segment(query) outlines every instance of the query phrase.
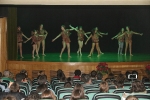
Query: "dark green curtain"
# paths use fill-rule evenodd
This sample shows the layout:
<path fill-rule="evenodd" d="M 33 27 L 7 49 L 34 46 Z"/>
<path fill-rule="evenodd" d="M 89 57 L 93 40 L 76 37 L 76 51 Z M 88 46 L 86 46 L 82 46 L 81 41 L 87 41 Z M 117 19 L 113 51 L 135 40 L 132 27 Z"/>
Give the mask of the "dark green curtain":
<path fill-rule="evenodd" d="M 17 58 L 17 33 L 16 35 L 17 31 L 17 7 L 8 7 L 7 23 L 7 48 L 8 56 L 8 60 L 16 60 Z"/>

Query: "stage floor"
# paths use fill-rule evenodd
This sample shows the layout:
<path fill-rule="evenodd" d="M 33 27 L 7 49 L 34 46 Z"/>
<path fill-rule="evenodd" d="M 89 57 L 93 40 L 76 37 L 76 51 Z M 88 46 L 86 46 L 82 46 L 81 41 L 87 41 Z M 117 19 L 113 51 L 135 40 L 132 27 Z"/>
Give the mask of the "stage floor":
<path fill-rule="evenodd" d="M 129 54 L 125 56 L 126 55 L 118 55 L 117 53 L 113 53 L 107 52 L 109 53 L 105 52 L 107 53 L 101 55 L 98 57 L 97 58 L 97 53 L 95 53 L 90 57 L 88 57 L 88 54 L 90 53 L 83 53 L 82 56 L 78 56 L 77 53 L 71 53 L 71 58 L 69 58 L 67 57 L 67 53 L 63 53 L 62 57 L 60 59 L 59 54 L 60 53 L 46 53 L 46 56 L 42 56 L 40 53 L 39 57 L 40 55 L 40 58 L 32 58 L 31 54 L 26 54 L 22 55 L 25 57 L 23 58 L 19 58 L 18 56 L 17 61 L 31 61 L 46 62 L 145 62 L 150 61 L 150 54 L 146 54 L 142 53 L 144 54 L 135 53 L 134 56 L 129 56 Z"/>

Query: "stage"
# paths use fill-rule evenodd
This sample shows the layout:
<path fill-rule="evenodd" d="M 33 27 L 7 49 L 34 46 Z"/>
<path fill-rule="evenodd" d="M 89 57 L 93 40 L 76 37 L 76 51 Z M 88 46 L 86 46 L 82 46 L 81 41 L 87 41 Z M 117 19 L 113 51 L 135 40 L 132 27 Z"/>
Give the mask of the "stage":
<path fill-rule="evenodd" d="M 107 52 L 103 54 L 102 54 L 98 57 L 97 58 L 97 54 L 96 52 L 90 57 L 88 57 L 88 54 L 90 53 L 83 53 L 82 56 L 77 55 L 77 53 L 71 53 L 71 58 L 68 58 L 68 57 L 67 53 L 63 53 L 62 57 L 60 59 L 59 54 L 60 53 L 46 53 L 46 56 L 41 56 L 43 55 L 39 54 L 40 58 L 32 58 L 32 55 L 30 54 L 26 54 L 22 55 L 25 57 L 23 58 L 19 58 L 18 56 L 17 61 L 29 61 L 44 62 L 143 62 L 150 61 L 150 54 L 146 54 L 142 53 L 141 54 L 137 53 L 134 54 L 134 56 L 130 56 L 128 53 L 125 57 L 125 55 L 118 55 L 117 53 L 113 53 Z"/>
<path fill-rule="evenodd" d="M 34 78 L 38 76 L 37 75 L 38 71 L 43 70 L 48 77 L 49 81 L 51 77 L 56 76 L 56 72 L 58 69 L 62 69 L 67 77 L 72 77 L 74 72 L 74 70 L 79 69 L 83 72 L 81 73 L 89 73 L 93 70 L 96 70 L 96 66 L 97 66 L 99 62 L 106 62 L 112 73 L 117 74 L 121 73 L 125 74 L 126 71 L 130 71 L 137 70 L 139 74 L 139 79 L 142 79 L 143 76 L 146 76 L 145 70 L 145 66 L 148 64 L 150 64 L 150 54 L 136 54 L 135 52 L 134 56 L 124 55 L 119 55 L 115 53 L 106 53 L 102 55 L 99 57 L 97 57 L 96 53 L 91 57 L 87 57 L 88 55 L 88 53 L 83 53 L 83 55 L 81 56 L 79 56 L 75 53 L 71 53 L 71 55 L 72 57 L 68 59 L 67 55 L 65 52 L 62 56 L 62 58 L 59 58 L 59 53 L 46 53 L 46 56 L 42 56 L 40 53 L 40 58 L 34 58 L 33 60 L 31 54 L 23 54 L 24 58 L 19 59 L 19 56 L 17 60 L 8 60 L 6 69 L 7 69 L 15 73 L 15 74 L 19 72 L 21 71 L 19 70 L 25 69 L 28 71 L 28 75 L 30 78 Z"/>

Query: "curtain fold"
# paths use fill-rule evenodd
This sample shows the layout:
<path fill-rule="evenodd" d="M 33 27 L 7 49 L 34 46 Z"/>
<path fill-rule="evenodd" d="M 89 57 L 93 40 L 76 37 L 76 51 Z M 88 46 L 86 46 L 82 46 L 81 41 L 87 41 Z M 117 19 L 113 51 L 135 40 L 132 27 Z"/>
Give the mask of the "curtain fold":
<path fill-rule="evenodd" d="M 7 46 L 8 60 L 16 60 L 17 58 L 17 7 L 8 7 L 7 23 Z"/>

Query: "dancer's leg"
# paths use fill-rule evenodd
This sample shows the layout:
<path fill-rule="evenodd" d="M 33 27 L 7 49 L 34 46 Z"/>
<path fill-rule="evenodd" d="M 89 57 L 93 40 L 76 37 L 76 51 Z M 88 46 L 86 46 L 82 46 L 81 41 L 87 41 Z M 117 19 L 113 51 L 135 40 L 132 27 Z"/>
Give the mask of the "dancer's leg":
<path fill-rule="evenodd" d="M 123 55 L 122 53 L 124 42 L 121 42 L 120 49 L 120 54 Z"/>
<path fill-rule="evenodd" d="M 23 58 L 22 53 L 22 43 L 18 43 L 20 51 L 20 57 Z"/>
<path fill-rule="evenodd" d="M 61 57 L 63 52 L 64 52 L 65 47 L 66 49 L 66 45 L 65 41 L 62 41 L 62 43 L 63 47 L 61 51 L 60 56 Z"/>
<path fill-rule="evenodd" d="M 35 46 L 36 56 L 39 58 L 37 47 L 37 44 L 35 44 Z"/>
<path fill-rule="evenodd" d="M 65 44 L 67 45 L 68 53 L 68 58 L 72 57 L 70 55 L 70 43 Z"/>
<path fill-rule="evenodd" d="M 129 45 L 130 56 L 134 56 L 132 54 L 132 42 L 130 40 Z"/>
<path fill-rule="evenodd" d="M 33 46 L 32 54 L 32 58 L 36 58 L 34 56 L 34 53 L 36 49 L 35 44 L 31 45 Z"/>
<path fill-rule="evenodd" d="M 100 51 L 99 43 L 96 43 L 96 47 L 98 54 L 97 56 L 100 56 L 101 50 Z"/>
<path fill-rule="evenodd" d="M 81 56 L 82 54 L 82 52 L 81 52 L 83 45 L 83 41 L 78 40 L 80 41 L 78 41 L 79 46 L 78 53 L 80 53 Z"/>
<path fill-rule="evenodd" d="M 90 57 L 94 50 L 95 44 L 96 43 L 92 43 L 92 47 L 89 55 L 87 56 Z"/>
<path fill-rule="evenodd" d="M 125 56 L 128 48 L 128 41 L 126 41 L 125 53 Z"/>
<path fill-rule="evenodd" d="M 37 52 L 39 52 L 41 42 L 39 42 L 41 41 L 37 42 Z"/>
<path fill-rule="evenodd" d="M 45 40 L 43 40 L 42 43 L 42 55 L 45 56 L 46 56 L 44 52 L 45 52 Z"/>
<path fill-rule="evenodd" d="M 121 42 L 119 40 L 118 42 L 118 54 L 120 54 L 121 46 Z"/>

